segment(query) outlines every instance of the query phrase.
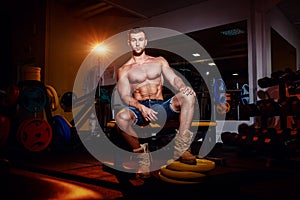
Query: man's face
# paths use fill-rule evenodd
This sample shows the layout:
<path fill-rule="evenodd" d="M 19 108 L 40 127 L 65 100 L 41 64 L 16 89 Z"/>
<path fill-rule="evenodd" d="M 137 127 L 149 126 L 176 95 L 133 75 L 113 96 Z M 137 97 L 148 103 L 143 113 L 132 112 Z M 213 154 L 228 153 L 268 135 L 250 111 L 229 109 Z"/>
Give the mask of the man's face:
<path fill-rule="evenodd" d="M 143 53 L 147 44 L 147 40 L 145 34 L 142 32 L 138 32 L 140 33 L 131 33 L 129 36 L 129 44 L 132 49 L 133 50 L 135 54 L 139 54 Z"/>

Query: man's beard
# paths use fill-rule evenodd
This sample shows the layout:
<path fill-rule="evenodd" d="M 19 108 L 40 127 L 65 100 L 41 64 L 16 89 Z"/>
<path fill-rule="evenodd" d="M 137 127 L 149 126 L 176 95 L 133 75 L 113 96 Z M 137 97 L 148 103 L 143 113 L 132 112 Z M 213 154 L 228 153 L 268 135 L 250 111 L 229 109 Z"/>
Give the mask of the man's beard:
<path fill-rule="evenodd" d="M 133 50 L 133 55 L 135 56 L 139 56 L 143 54 L 145 50 L 146 49 L 143 49 L 139 52 L 135 52 L 137 51 Z"/>

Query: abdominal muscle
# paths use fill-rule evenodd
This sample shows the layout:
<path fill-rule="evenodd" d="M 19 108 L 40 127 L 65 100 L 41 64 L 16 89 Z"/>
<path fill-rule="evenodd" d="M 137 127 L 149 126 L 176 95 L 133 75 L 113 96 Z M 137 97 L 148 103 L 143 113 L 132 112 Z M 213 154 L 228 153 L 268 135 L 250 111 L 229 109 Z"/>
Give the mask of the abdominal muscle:
<path fill-rule="evenodd" d="M 138 87 L 134 90 L 133 97 L 138 100 L 146 100 L 150 99 L 163 100 L 162 89 L 162 85 L 160 84 L 148 83 L 144 85 Z"/>

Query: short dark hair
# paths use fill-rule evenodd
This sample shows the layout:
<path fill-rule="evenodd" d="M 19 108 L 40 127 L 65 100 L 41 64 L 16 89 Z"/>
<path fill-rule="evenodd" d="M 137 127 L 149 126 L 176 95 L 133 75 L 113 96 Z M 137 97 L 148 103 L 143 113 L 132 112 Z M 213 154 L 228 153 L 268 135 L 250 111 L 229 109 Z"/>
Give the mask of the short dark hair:
<path fill-rule="evenodd" d="M 144 30 L 145 29 L 143 29 L 140 27 L 133 27 L 133 28 L 129 30 L 128 35 L 129 36 L 131 34 L 140 33 L 141 32 L 145 34 L 146 37 L 146 34 Z"/>

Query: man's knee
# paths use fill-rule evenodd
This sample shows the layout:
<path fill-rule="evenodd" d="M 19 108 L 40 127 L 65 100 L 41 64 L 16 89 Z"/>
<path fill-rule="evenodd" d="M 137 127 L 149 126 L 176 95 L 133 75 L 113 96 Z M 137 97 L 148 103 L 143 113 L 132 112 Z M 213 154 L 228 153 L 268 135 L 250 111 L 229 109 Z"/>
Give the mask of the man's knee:
<path fill-rule="evenodd" d="M 121 126 L 126 125 L 131 122 L 132 122 L 133 118 L 132 120 L 132 116 L 131 116 L 129 111 L 125 110 L 121 110 L 121 111 L 117 113 L 115 118 L 118 125 Z"/>
<path fill-rule="evenodd" d="M 185 104 L 192 105 L 196 104 L 195 103 L 195 96 L 191 95 L 182 94 L 181 92 L 180 96 L 181 102 Z"/>

